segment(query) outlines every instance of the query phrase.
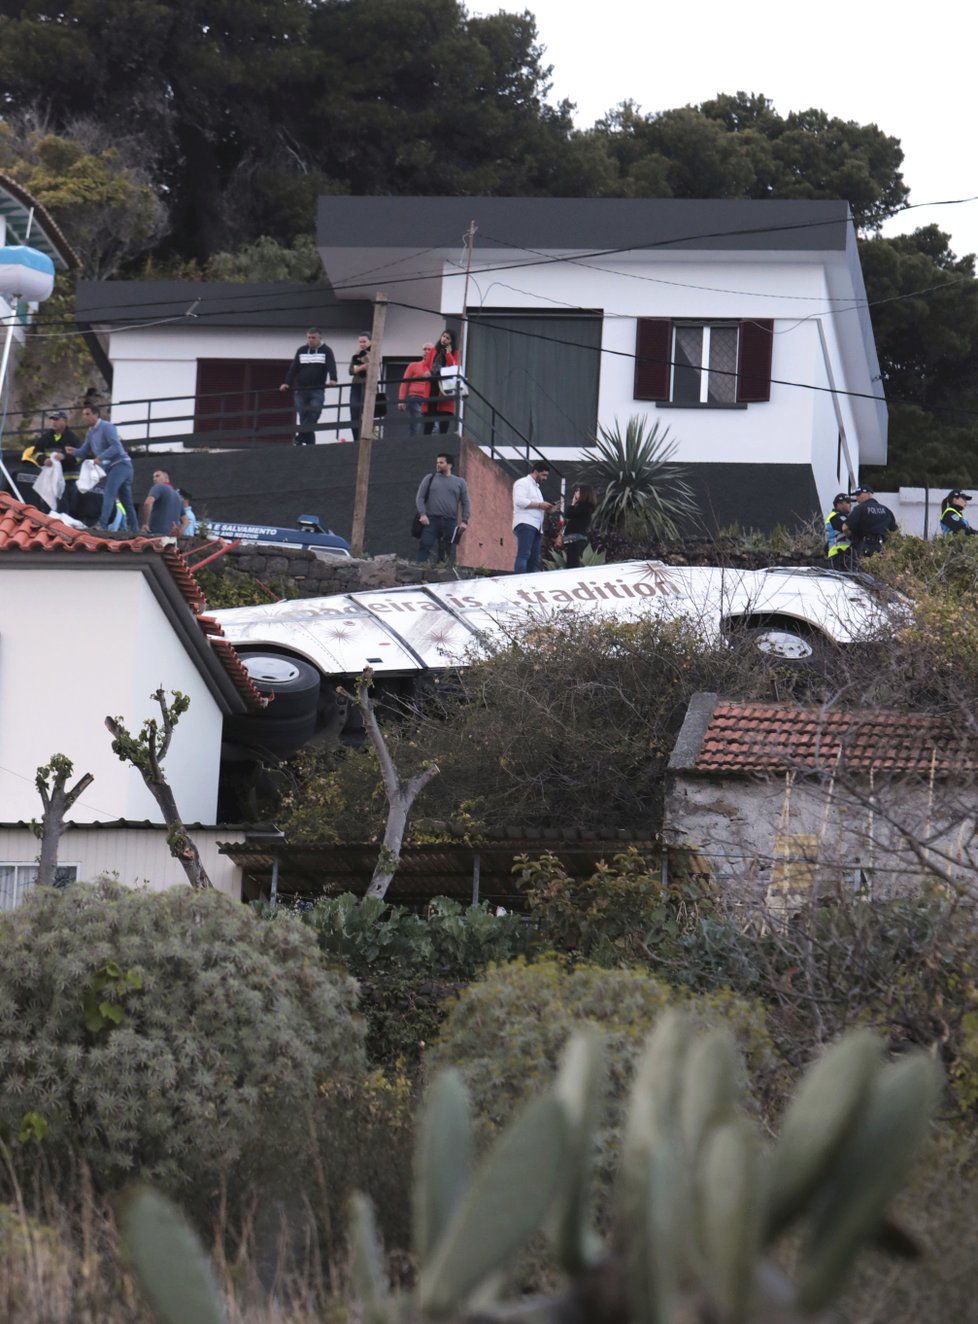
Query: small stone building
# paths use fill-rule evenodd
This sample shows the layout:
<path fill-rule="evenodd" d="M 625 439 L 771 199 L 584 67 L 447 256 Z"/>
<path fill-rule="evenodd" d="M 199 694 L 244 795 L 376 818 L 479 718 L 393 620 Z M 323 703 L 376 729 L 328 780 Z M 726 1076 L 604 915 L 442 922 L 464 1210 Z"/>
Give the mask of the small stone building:
<path fill-rule="evenodd" d="M 790 908 L 807 896 L 844 890 L 883 895 L 927 884 L 972 886 L 977 881 L 978 739 L 966 721 L 923 713 L 877 712 L 727 701 L 712 693 L 694 695 L 669 765 L 662 841 L 670 854 L 695 852 L 715 881 L 746 905 L 765 899 L 773 909 Z"/>

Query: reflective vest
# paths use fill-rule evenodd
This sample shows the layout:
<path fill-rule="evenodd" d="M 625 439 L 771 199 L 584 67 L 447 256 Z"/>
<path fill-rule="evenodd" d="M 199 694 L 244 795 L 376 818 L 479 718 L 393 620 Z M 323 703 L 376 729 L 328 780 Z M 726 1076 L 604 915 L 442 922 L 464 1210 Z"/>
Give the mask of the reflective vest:
<path fill-rule="evenodd" d="M 833 509 L 825 518 L 825 541 L 827 556 L 831 558 L 836 555 L 851 548 L 851 543 L 848 537 L 838 530 L 832 522 L 837 515 L 841 521 L 846 517 Z"/>
<path fill-rule="evenodd" d="M 961 512 L 953 505 L 949 505 L 942 510 L 940 522 L 942 535 L 947 534 L 955 534 L 961 532 L 969 533 L 973 532 L 967 520 Z"/>

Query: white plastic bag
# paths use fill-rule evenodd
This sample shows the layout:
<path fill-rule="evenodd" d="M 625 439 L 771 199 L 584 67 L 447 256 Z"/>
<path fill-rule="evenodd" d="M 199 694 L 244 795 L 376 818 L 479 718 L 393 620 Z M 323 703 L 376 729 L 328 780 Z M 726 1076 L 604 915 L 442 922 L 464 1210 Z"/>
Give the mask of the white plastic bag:
<path fill-rule="evenodd" d="M 465 398 L 468 394 L 468 388 L 461 374 L 461 369 L 459 365 L 447 365 L 441 368 L 438 383 L 442 395 L 457 398 Z"/>
<path fill-rule="evenodd" d="M 61 462 L 52 459 L 43 466 L 34 483 L 34 493 L 47 503 L 50 511 L 55 512 L 59 501 L 65 489 L 65 483 Z"/>
<path fill-rule="evenodd" d="M 87 459 L 82 462 L 77 481 L 77 490 L 82 493 L 86 493 L 95 490 L 105 478 L 105 472 L 96 461 Z"/>

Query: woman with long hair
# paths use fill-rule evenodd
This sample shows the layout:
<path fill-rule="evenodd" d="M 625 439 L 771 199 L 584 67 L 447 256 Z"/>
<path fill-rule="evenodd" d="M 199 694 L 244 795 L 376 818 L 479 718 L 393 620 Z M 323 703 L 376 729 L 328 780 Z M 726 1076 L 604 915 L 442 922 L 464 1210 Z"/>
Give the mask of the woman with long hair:
<path fill-rule="evenodd" d="M 588 544 L 588 535 L 591 523 L 597 504 L 597 495 L 594 487 L 586 484 L 576 486 L 573 492 L 570 506 L 565 512 L 565 526 L 562 539 L 567 568 L 572 569 L 580 568 L 584 550 Z"/>
<path fill-rule="evenodd" d="M 436 431 L 443 434 L 448 433 L 456 408 L 455 399 L 441 394 L 439 384 L 442 368 L 459 365 L 456 335 L 452 329 L 446 328 L 442 333 L 435 348 L 425 355 L 426 370 L 430 381 L 430 391 L 427 409 L 428 418 L 424 426 L 425 435 Z"/>

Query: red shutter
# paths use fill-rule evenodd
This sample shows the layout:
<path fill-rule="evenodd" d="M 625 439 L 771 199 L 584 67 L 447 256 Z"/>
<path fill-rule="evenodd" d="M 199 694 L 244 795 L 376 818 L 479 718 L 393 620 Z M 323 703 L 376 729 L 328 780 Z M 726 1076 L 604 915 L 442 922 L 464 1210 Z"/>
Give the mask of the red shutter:
<path fill-rule="evenodd" d="M 737 403 L 765 402 L 770 400 L 773 335 L 773 321 L 769 319 L 754 319 L 740 323 L 738 358 Z"/>
<path fill-rule="evenodd" d="M 672 323 L 666 319 L 638 318 L 637 323 L 633 398 L 637 400 L 663 401 L 668 400 L 671 365 L 671 341 Z"/>

